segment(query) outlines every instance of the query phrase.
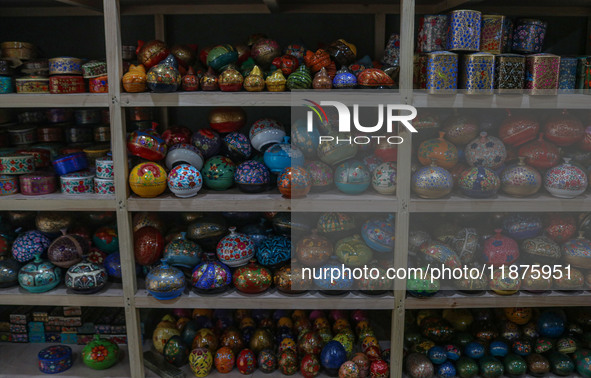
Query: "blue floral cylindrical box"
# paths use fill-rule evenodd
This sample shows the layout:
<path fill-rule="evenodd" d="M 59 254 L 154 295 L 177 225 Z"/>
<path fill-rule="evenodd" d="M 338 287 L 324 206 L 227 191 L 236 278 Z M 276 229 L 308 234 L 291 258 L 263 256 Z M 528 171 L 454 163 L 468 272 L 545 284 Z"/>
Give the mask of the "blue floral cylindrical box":
<path fill-rule="evenodd" d="M 56 374 L 67 370 L 72 367 L 72 350 L 69 346 L 63 345 L 53 345 L 40 351 L 38 355 L 39 370 L 46 374 Z"/>
<path fill-rule="evenodd" d="M 575 86 L 576 84 L 578 59 L 573 57 L 561 57 L 560 62 L 559 81 L 559 85 L 558 89 L 568 92 L 574 92 Z"/>
<path fill-rule="evenodd" d="M 465 90 L 465 94 L 492 94 L 494 86 L 494 55 L 489 53 L 475 53 L 471 54 L 467 54 L 462 57 L 462 66 L 461 73 L 460 88 Z"/>
<path fill-rule="evenodd" d="M 433 94 L 440 93 L 453 93 L 457 90 L 458 74 L 458 56 L 457 54 L 445 51 L 440 51 L 427 54 L 426 88 L 428 92 Z"/>
<path fill-rule="evenodd" d="M 547 23 L 541 20 L 533 19 L 521 19 L 516 23 L 513 35 L 512 47 L 512 51 L 526 54 L 539 53 L 542 51 L 544 41 L 547 27 Z"/>
<path fill-rule="evenodd" d="M 480 50 L 481 30 L 481 23 L 482 21 L 481 12 L 472 10 L 455 10 L 450 13 L 449 18 L 449 27 L 447 37 L 447 49 L 450 51 L 454 51 L 477 52 Z"/>

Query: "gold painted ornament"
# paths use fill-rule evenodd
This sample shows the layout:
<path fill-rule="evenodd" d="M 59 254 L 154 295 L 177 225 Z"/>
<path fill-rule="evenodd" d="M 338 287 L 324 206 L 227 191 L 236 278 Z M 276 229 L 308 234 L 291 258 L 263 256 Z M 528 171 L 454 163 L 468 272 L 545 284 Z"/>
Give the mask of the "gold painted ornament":
<path fill-rule="evenodd" d="M 325 67 L 322 67 L 320 71 L 316 74 L 313 80 L 313 88 L 316 89 L 331 89 L 332 87 L 332 81 L 328 75 L 328 74 Z"/>
<path fill-rule="evenodd" d="M 268 92 L 281 92 L 285 91 L 286 87 L 286 79 L 281 71 L 282 70 L 277 70 L 270 75 L 269 75 L 265 81 Z"/>
<path fill-rule="evenodd" d="M 221 91 L 232 92 L 240 91 L 241 90 L 244 79 L 240 72 L 233 67 L 229 66 L 220 74 L 218 84 L 219 82 L 219 87 Z"/>
<path fill-rule="evenodd" d="M 201 77 L 200 82 L 200 86 L 203 91 L 215 91 L 219 90 L 218 77 L 215 73 L 213 69 L 214 68 L 209 67 L 208 71 Z"/>
<path fill-rule="evenodd" d="M 262 73 L 259 67 L 256 64 L 244 80 L 244 89 L 251 92 L 258 92 L 263 90 L 265 86 L 265 81 L 263 77 Z"/>

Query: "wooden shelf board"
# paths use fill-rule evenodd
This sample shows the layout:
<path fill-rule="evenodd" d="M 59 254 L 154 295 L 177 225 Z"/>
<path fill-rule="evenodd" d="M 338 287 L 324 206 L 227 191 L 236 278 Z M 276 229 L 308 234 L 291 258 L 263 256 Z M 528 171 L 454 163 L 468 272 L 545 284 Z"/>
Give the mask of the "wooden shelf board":
<path fill-rule="evenodd" d="M 83 294 L 76 294 L 67 289 L 63 283 L 56 288 L 45 293 L 31 293 L 17 285 L 9 288 L 0 288 L 0 305 L 34 305 L 57 306 L 82 306 L 105 307 L 124 307 L 124 302 L 122 284 L 118 283 L 108 282 L 104 288 L 97 293 L 85 295 Z"/>
<path fill-rule="evenodd" d="M 147 92 L 141 93 L 121 93 L 121 107 L 148 107 L 161 106 L 172 107 L 225 106 L 265 107 L 274 106 L 290 107 L 294 101 L 304 98 L 308 92 L 317 96 L 321 92 L 317 90 L 309 91 L 298 91 L 296 96 L 292 96 L 292 92 L 222 92 L 218 91 L 212 92 L 206 92 L 202 91 L 192 92 L 154 93 Z M 346 104 L 375 105 L 375 97 L 369 95 L 366 102 L 361 94 L 380 94 L 386 96 L 388 102 L 394 104 L 401 103 L 401 97 L 397 91 L 389 90 L 380 91 L 372 90 L 334 90 L 326 92 L 330 94 L 331 100 L 337 99 Z"/>
<path fill-rule="evenodd" d="M 578 197 L 571 199 L 564 199 L 553 197 L 546 193 L 539 193 L 533 196 L 525 198 L 520 198 L 512 197 L 500 194 L 492 198 L 482 199 L 477 199 L 464 196 L 460 194 L 456 194 L 440 199 L 421 199 L 415 196 L 412 197 L 409 206 L 409 212 L 550 212 L 554 211 L 565 212 L 574 212 L 591 211 L 591 195 L 586 193 Z"/>
<path fill-rule="evenodd" d="M 191 210 L 196 211 L 287 211 L 310 212 L 339 211 L 362 212 L 395 212 L 397 208 L 395 197 L 378 194 L 369 190 L 366 194 L 356 195 L 348 195 L 334 191 L 324 193 L 312 194 L 300 199 L 286 199 L 275 189 L 267 192 L 255 194 L 242 193 L 236 188 L 222 192 L 207 191 L 190 198 L 179 198 L 171 194 L 165 194 L 155 198 L 141 198 L 134 195 L 128 199 L 128 210 L 133 211 L 161 211 L 174 212 Z"/>
<path fill-rule="evenodd" d="M 418 108 L 522 108 L 527 109 L 531 108 L 540 109 L 588 109 L 591 105 L 591 95 L 579 94 L 562 94 L 555 96 L 535 96 L 524 94 L 482 95 L 468 95 L 464 94 L 442 95 L 431 95 L 418 90 L 414 95 L 413 105 Z"/>
<path fill-rule="evenodd" d="M 0 377 L 12 378 L 16 377 L 37 378 L 47 378 L 48 375 L 41 372 L 38 367 L 37 361 L 39 351 L 49 346 L 58 344 L 60 343 L 0 343 L 0 355 L 2 355 L 2 370 L 0 373 Z M 100 370 L 95 370 L 88 367 L 82 362 L 82 351 L 84 345 L 67 344 L 72 348 L 73 356 L 73 366 L 68 370 L 58 374 L 59 377 L 76 377 L 99 378 L 103 377 L 120 378 L 131 377 L 127 345 L 119 345 L 120 351 L 120 361 L 115 365 L 106 371 Z"/>
<path fill-rule="evenodd" d="M 108 107 L 108 94 L 83 93 L 77 94 L 27 94 L 14 93 L 10 94 L 0 94 L 0 108 L 41 108 L 64 107 Z"/>
<path fill-rule="evenodd" d="M 103 211 L 116 209 L 116 204 L 114 196 L 110 195 L 83 194 L 79 195 L 67 195 L 60 193 L 53 193 L 39 196 L 27 196 L 20 194 L 9 195 L 0 197 L 0 209 L 4 210 L 21 211 Z"/>
<path fill-rule="evenodd" d="M 588 291 L 573 291 L 569 292 L 555 291 L 540 293 L 536 293 L 520 292 L 513 295 L 499 295 L 489 291 L 479 294 L 468 294 L 458 293 L 454 291 L 442 291 L 432 297 L 424 298 L 407 297 L 405 301 L 405 309 L 433 309 L 456 308 L 475 308 L 530 307 L 557 307 L 588 306 L 591 302 L 591 293 Z"/>
<path fill-rule="evenodd" d="M 140 282 L 138 291 L 135 296 L 135 306 L 139 308 L 222 308 L 233 309 L 237 308 L 262 309 L 364 309 L 372 310 L 385 309 L 394 309 L 394 297 L 390 293 L 378 296 L 371 296 L 356 292 L 340 295 L 327 295 L 316 291 L 312 291 L 300 294 L 284 294 L 273 288 L 264 293 L 258 294 L 245 294 L 233 289 L 221 294 L 201 295 L 187 289 L 184 295 L 175 299 L 166 301 L 159 301 L 147 293 L 142 282 Z"/>

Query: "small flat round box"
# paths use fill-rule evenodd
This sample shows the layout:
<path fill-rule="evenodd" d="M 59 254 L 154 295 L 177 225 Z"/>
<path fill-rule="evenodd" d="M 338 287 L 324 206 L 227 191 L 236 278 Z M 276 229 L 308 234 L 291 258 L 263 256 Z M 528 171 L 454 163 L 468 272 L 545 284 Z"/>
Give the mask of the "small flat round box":
<path fill-rule="evenodd" d="M 15 194 L 19 192 L 19 188 L 18 181 L 19 176 L 13 175 L 0 175 L 0 196 Z"/>
<path fill-rule="evenodd" d="M 46 374 L 53 374 L 60 373 L 67 370 L 72 367 L 73 362 L 72 355 L 72 350 L 69 346 L 63 345 L 54 345 L 41 350 L 38 355 L 39 367 L 40 371 Z"/>
<path fill-rule="evenodd" d="M 57 174 L 61 176 L 69 173 L 78 171 L 86 169 L 88 165 L 87 161 L 86 156 L 83 152 L 74 153 L 59 157 L 52 162 Z"/>
<path fill-rule="evenodd" d="M 49 75 L 80 75 L 82 72 L 81 64 L 82 60 L 78 58 L 72 57 L 56 57 L 48 60 L 49 66 Z"/>
<path fill-rule="evenodd" d="M 82 171 L 80 172 L 76 172 L 60 176 L 61 188 L 61 193 L 68 195 L 75 195 L 93 193 L 94 191 L 94 175 L 89 171 Z"/>
<path fill-rule="evenodd" d="M 49 79 L 49 89 L 50 93 L 55 94 L 82 93 L 86 92 L 86 88 L 84 80 L 81 76 L 65 75 L 58 76 L 51 76 Z"/>
<path fill-rule="evenodd" d="M 95 177 L 94 180 L 94 193 L 100 195 L 114 195 L 115 193 L 114 179 L 106 179 Z"/>
<path fill-rule="evenodd" d="M 87 79 L 94 78 L 101 76 L 105 76 L 107 73 L 107 67 L 106 62 L 96 61 L 92 61 L 82 65 L 82 72 L 83 78 Z"/>
<path fill-rule="evenodd" d="M 49 93 L 49 78 L 41 76 L 27 76 L 15 79 L 16 83 L 16 93 Z"/>
<path fill-rule="evenodd" d="M 56 177 L 53 173 L 49 172 L 41 171 L 37 171 L 32 173 L 20 176 L 19 177 L 21 192 L 21 194 L 31 196 L 41 195 L 53 193 L 57 190 L 57 181 Z"/>
<path fill-rule="evenodd" d="M 34 163 L 34 157 L 31 155 L 16 155 L 10 154 L 8 155 L 0 156 L 0 174 L 4 174 L 15 175 L 25 174 L 33 172 L 35 168 Z"/>

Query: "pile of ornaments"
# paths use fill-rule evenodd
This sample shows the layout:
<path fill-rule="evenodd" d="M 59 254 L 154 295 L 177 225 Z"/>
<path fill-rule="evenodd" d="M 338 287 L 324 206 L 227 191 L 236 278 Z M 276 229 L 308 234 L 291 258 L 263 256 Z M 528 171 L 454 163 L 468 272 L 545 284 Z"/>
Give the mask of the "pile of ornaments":
<path fill-rule="evenodd" d="M 465 309 L 423 310 L 416 312 L 407 312 L 405 335 L 405 370 L 409 378 L 448 377 L 477 377 L 522 376 L 527 373 L 532 376 L 544 376 L 551 373 L 557 376 L 574 376 L 591 377 L 591 369 L 591 312 L 588 308 L 556 309 L 521 308 L 505 308 L 503 309 Z"/>
<path fill-rule="evenodd" d="M 154 40 L 147 43 L 139 41 L 137 52 L 137 65 L 131 65 L 128 72 L 122 78 L 123 87 L 128 92 L 142 92 L 148 89 L 154 92 L 173 92 L 179 89 L 186 91 L 223 91 L 232 92 L 244 90 L 252 92 L 264 91 L 279 92 L 298 89 L 365 88 L 393 88 L 398 73 L 399 41 L 398 35 L 394 34 L 388 43 L 385 56 L 378 62 L 367 56 L 357 60 L 357 47 L 341 38 L 315 51 L 309 50 L 300 44 L 291 44 L 282 49 L 276 41 L 259 34 L 249 36 L 248 43 L 235 46 L 223 44 L 197 51 L 196 45 L 176 45 L 169 48 L 165 42 Z"/>
<path fill-rule="evenodd" d="M 41 293 L 52 290 L 63 282 L 68 289 L 77 294 L 90 294 L 98 292 L 106 285 L 108 279 L 121 280 L 121 265 L 118 251 L 119 247 L 116 230 L 112 225 L 115 221 L 115 213 L 94 213 L 78 214 L 55 212 L 10 212 L 7 217 L 2 219 L 0 225 L 0 289 L 17 285 L 30 292 Z"/>
<path fill-rule="evenodd" d="M 481 214 L 468 214 L 460 216 L 419 217 L 411 227 L 409 235 L 409 247 L 410 259 L 415 267 L 423 267 L 429 264 L 445 265 L 450 268 L 481 268 L 483 264 L 494 266 L 494 274 L 489 278 L 490 270 L 486 269 L 482 278 L 464 278 L 454 281 L 455 288 L 467 293 L 473 293 L 492 289 L 496 294 L 509 295 L 522 290 L 537 293 L 555 289 L 562 290 L 578 290 L 591 288 L 591 215 L 587 213 L 578 214 L 556 213 L 541 215 L 534 213 L 523 214 L 491 214 L 485 217 Z M 439 281 L 429 282 L 429 277 L 422 279 L 409 279 L 407 282 L 409 294 L 423 298 L 434 295 L 440 288 Z M 510 277 L 508 265 L 521 265 L 517 278 Z M 548 271 L 545 266 L 555 270 L 549 279 L 540 273 Z M 523 266 L 532 266 L 538 264 L 538 272 L 533 269 L 523 273 Z M 506 274 L 503 280 L 502 273 L 503 268 Z"/>
<path fill-rule="evenodd" d="M 419 130 L 418 139 L 421 143 L 416 151 L 421 167 L 416 166 L 412 179 L 412 191 L 422 198 L 445 198 L 455 186 L 465 195 L 472 198 L 489 198 L 495 196 L 500 190 L 509 196 L 524 197 L 535 195 L 543 187 L 550 195 L 560 198 L 575 198 L 586 191 L 588 184 L 587 168 L 591 163 L 591 128 L 589 119 L 576 116 L 565 111 L 544 113 L 542 117 L 528 114 L 509 114 L 500 122 L 487 116 L 482 119 L 468 113 L 451 115 L 442 125 L 439 117 L 425 114 L 412 123 Z M 439 132 L 439 138 L 434 136 Z"/>
<path fill-rule="evenodd" d="M 235 184 L 245 193 L 258 193 L 276 186 L 286 198 L 305 197 L 310 191 L 321 192 L 335 187 L 345 194 L 360 194 L 372 187 L 376 192 L 386 195 L 394 195 L 396 188 L 396 146 L 385 143 L 361 145 L 332 142 L 320 142 L 320 132 L 316 129 L 309 133 L 304 123 L 296 123 L 291 129 L 291 138 L 287 137 L 286 129 L 278 120 L 262 117 L 251 124 L 248 135 L 239 131 L 246 126 L 246 114 L 241 107 L 221 107 L 211 110 L 209 117 L 209 128 L 192 131 L 186 127 L 174 126 L 159 134 L 155 122 L 151 130 L 136 130 L 129 135 L 127 146 L 130 154 L 142 159 L 130 172 L 129 183 L 132 191 L 142 197 L 155 197 L 163 193 L 167 187 L 177 196 L 183 198 L 195 196 L 204 185 L 211 190 L 220 191 L 227 190 Z M 331 132 L 331 125 L 326 123 L 327 132 Z"/>
<path fill-rule="evenodd" d="M 331 283 L 331 277 L 315 277 L 308 282 L 302 281 L 301 267 L 316 267 L 320 269 L 340 268 L 342 264 L 351 268 L 367 266 L 376 269 L 385 277 L 385 267 L 392 265 L 394 245 L 394 221 L 392 215 L 358 220 L 348 214 L 336 213 L 324 213 L 313 218 L 292 220 L 290 213 L 268 214 L 230 212 L 221 214 L 201 213 L 183 213 L 166 219 L 154 213 L 138 213 L 133 218 L 135 260 L 139 270 L 142 265 L 146 273 L 145 288 L 155 299 L 166 300 L 182 296 L 188 286 L 194 291 L 201 294 L 221 293 L 233 287 L 242 293 L 253 294 L 265 292 L 273 285 L 282 293 L 303 293 L 307 288 L 320 290 L 328 294 L 336 295 L 359 289 L 368 294 L 383 294 L 388 288 L 388 280 L 355 280 L 348 275 Z M 167 229 L 166 224 L 183 225 Z M 228 227 L 229 223 L 238 227 Z"/>
<path fill-rule="evenodd" d="M 154 349 L 165 357 L 167 362 L 178 368 L 188 364 L 195 376 L 206 377 L 214 367 L 220 374 L 230 373 L 236 368 L 241 375 L 252 375 L 257 368 L 264 373 L 272 373 L 278 370 L 285 375 L 295 375 L 299 371 L 302 376 L 309 378 L 317 376 L 321 370 L 329 376 L 385 378 L 389 376 L 390 349 L 383 350 L 370 323 L 368 314 L 362 310 L 355 310 L 350 313 L 340 310 L 325 311 L 281 310 L 237 310 L 177 309 L 163 317 L 156 327 L 152 335 Z"/>

